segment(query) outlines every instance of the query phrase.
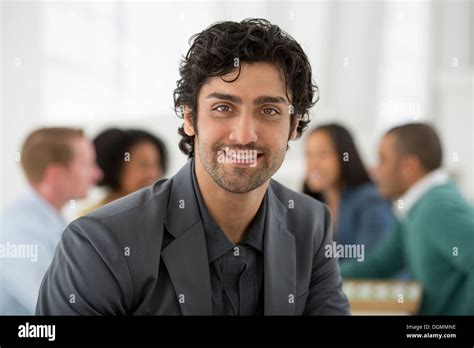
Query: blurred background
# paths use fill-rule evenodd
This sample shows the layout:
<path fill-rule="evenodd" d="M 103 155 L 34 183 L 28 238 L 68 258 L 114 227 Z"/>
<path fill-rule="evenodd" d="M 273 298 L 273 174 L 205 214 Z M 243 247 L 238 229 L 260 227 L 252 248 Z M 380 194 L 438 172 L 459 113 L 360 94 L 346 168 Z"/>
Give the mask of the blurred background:
<path fill-rule="evenodd" d="M 172 93 L 176 83 L 180 58 L 189 48 L 188 38 L 217 21 L 230 20 L 239 21 L 248 17 L 263 17 L 278 25 L 298 40 L 309 56 L 321 98 L 312 111 L 312 127 L 329 122 L 340 122 L 351 131 L 365 162 L 370 166 L 375 165 L 377 145 L 383 132 L 392 126 L 409 121 L 429 121 L 437 128 L 443 141 L 444 165 L 469 201 L 474 203 L 473 76 L 474 56 L 472 23 L 474 14 L 472 1 L 225 1 L 194 1 L 178 2 L 156 1 L 77 1 L 1 1 L 1 182 L 0 209 L 9 204 L 26 184 L 19 161 L 21 145 L 32 129 L 43 126 L 71 126 L 83 128 L 91 139 L 107 127 L 145 129 L 163 139 L 169 150 L 169 166 L 166 176 L 171 176 L 185 163 L 186 158 L 178 149 L 179 136 L 176 131 L 181 122 L 173 112 Z M 300 190 L 305 174 L 304 139 L 293 143 L 276 178 L 293 189 Z M 85 202 L 68 205 L 66 213 L 71 218 L 103 193 L 95 188 Z"/>

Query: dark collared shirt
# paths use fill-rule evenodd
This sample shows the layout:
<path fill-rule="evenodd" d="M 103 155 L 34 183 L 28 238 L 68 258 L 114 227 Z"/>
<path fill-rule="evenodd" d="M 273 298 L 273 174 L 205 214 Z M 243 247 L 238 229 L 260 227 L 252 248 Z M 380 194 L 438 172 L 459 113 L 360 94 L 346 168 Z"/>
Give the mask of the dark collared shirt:
<path fill-rule="evenodd" d="M 232 242 L 210 216 L 202 197 L 196 179 L 193 159 L 192 179 L 205 233 L 207 251 L 209 262 L 212 295 L 213 311 L 214 315 L 263 315 L 263 240 L 266 210 L 266 194 L 255 217 L 248 228 L 246 236 L 242 242 L 237 244 Z"/>

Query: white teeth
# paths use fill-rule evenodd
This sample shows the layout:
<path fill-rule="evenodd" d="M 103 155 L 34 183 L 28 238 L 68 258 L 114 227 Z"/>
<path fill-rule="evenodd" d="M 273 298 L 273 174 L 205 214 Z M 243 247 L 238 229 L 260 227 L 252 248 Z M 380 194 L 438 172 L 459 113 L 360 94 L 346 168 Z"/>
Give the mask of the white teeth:
<path fill-rule="evenodd" d="M 223 151 L 225 155 L 225 158 L 231 163 L 252 163 L 256 162 L 257 158 L 257 152 L 254 150 L 229 150 L 227 149 Z"/>

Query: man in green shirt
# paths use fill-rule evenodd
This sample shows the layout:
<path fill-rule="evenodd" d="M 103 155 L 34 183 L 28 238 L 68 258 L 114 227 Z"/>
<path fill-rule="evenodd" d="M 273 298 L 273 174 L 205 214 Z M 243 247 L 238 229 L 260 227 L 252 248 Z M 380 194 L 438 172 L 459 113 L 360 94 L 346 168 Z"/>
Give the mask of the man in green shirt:
<path fill-rule="evenodd" d="M 376 173 L 380 194 L 393 200 L 397 221 L 395 229 L 364 262 L 353 262 L 342 265 L 341 271 L 343 278 L 388 278 L 405 269 L 409 270 L 416 281 L 423 287 L 422 302 L 419 314 L 436 315 L 474 315 L 474 209 L 462 196 L 441 168 L 442 154 L 439 138 L 433 128 L 425 124 L 415 123 L 394 128 L 387 132 L 381 142 L 379 150 L 379 162 Z"/>

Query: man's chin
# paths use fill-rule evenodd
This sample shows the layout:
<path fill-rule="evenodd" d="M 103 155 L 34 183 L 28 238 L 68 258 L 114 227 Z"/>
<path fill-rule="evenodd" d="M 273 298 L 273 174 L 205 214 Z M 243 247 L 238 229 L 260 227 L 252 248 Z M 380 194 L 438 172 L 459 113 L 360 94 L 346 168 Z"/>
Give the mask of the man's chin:
<path fill-rule="evenodd" d="M 378 192 L 381 197 L 385 199 L 387 199 L 393 201 L 398 199 L 399 195 L 389 191 L 378 188 Z"/>
<path fill-rule="evenodd" d="M 237 194 L 246 194 L 250 192 L 255 190 L 256 188 L 251 189 L 243 187 L 222 187 L 221 185 L 221 188 L 230 193 Z"/>
<path fill-rule="evenodd" d="M 71 199 L 70 197 L 69 202 L 77 200 L 81 200 L 87 198 L 88 194 L 89 193 L 80 193 L 72 195 L 71 194 Z"/>
<path fill-rule="evenodd" d="M 265 181 L 261 182 L 255 181 L 255 168 L 249 167 L 243 167 L 239 166 L 238 168 L 225 169 L 221 169 L 219 177 L 215 182 L 223 189 L 229 192 L 234 193 L 239 193 L 241 194 L 250 192 L 256 189 L 265 183 Z"/>

